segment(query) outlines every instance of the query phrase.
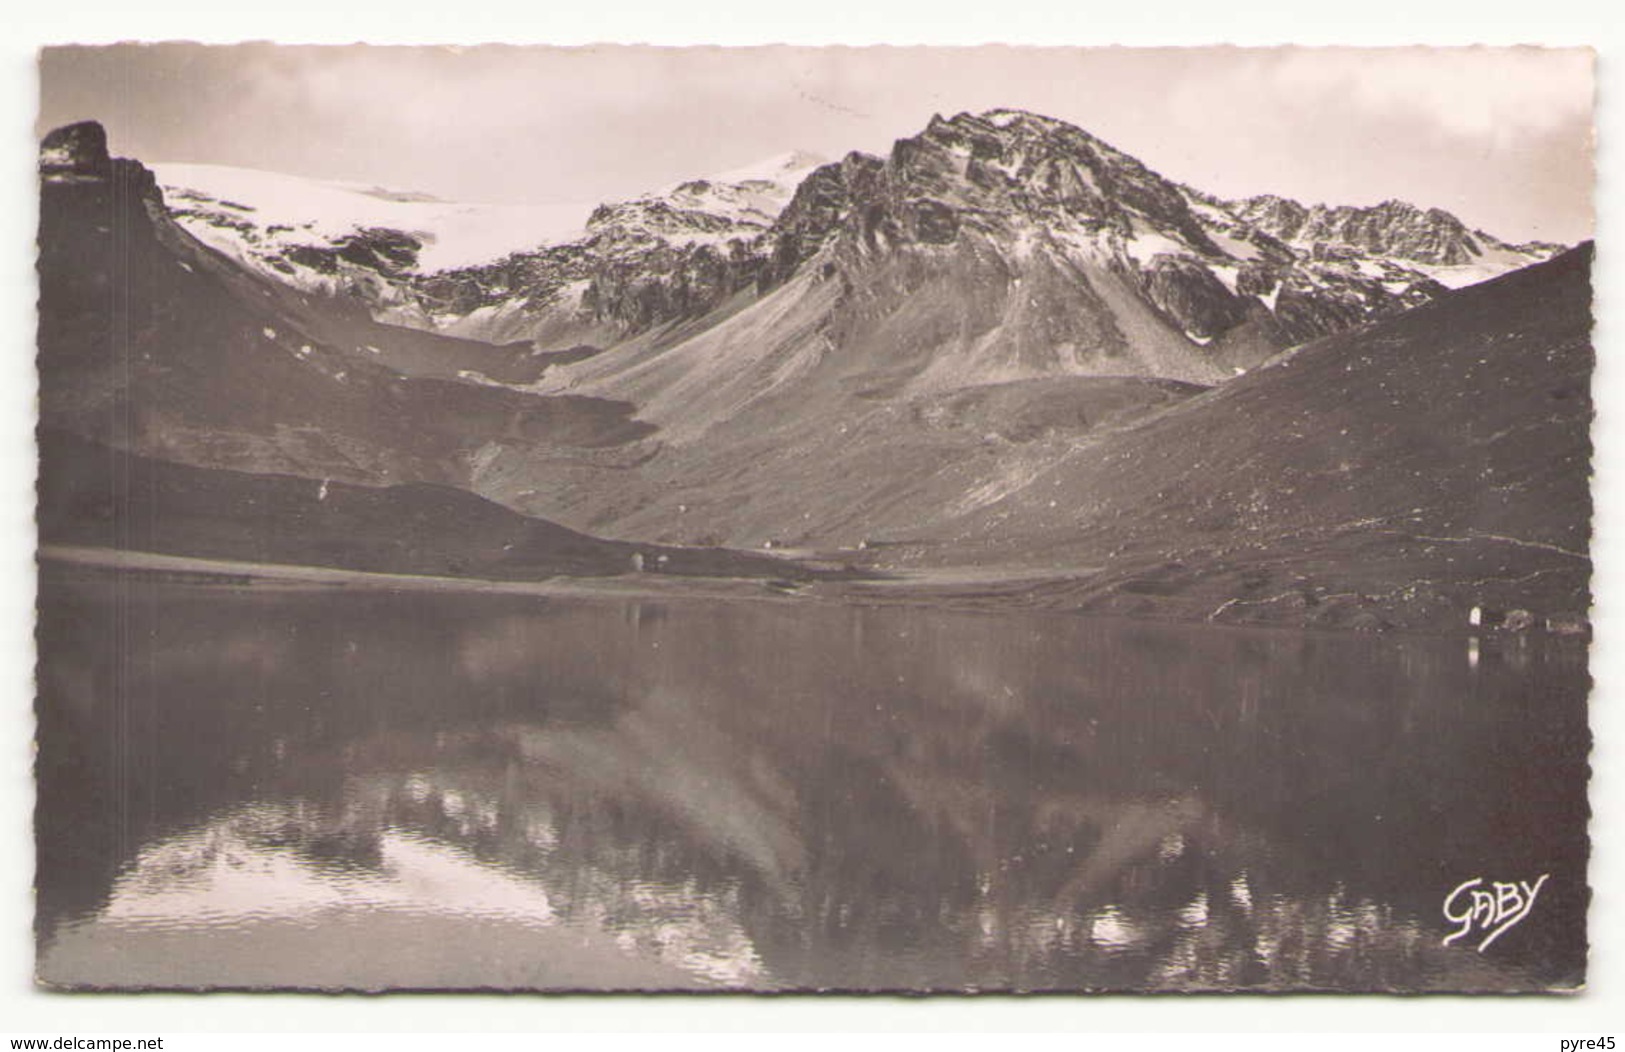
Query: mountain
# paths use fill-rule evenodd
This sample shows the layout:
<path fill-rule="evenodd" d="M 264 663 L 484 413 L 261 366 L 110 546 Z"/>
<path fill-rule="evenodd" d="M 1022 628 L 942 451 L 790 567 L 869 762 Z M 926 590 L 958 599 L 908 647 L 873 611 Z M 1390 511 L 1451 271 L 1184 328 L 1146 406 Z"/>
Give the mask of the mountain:
<path fill-rule="evenodd" d="M 344 277 L 365 277 L 368 270 L 388 274 L 418 270 L 434 272 L 487 261 L 543 243 L 577 237 L 592 206 L 573 204 L 535 206 L 457 203 L 415 192 L 324 181 L 238 167 L 201 164 L 154 163 L 150 166 L 178 223 L 201 240 L 251 266 L 310 291 L 341 292 Z"/>
<path fill-rule="evenodd" d="M 707 312 L 735 310 L 783 283 L 841 230 L 879 249 L 979 241 L 1002 265 L 976 278 L 1046 281 L 1088 287 L 1064 313 L 1078 322 L 1019 321 L 994 356 L 1006 374 L 1097 372 L 1090 355 L 1137 345 L 1133 360 L 1106 362 L 1112 370 L 1210 383 L 1253 365 L 1275 351 L 1425 302 L 1439 293 L 1548 258 L 1562 246 L 1539 243 L 1513 245 L 1467 227 L 1447 212 L 1391 201 L 1372 207 L 1307 205 L 1271 194 L 1229 202 L 1171 182 L 1128 155 L 1067 123 L 1015 109 L 934 118 L 921 134 L 898 142 L 886 159 L 856 153 L 832 166 L 800 151 L 621 202 L 542 208 L 454 205 L 402 194 L 206 166 L 158 165 L 176 220 L 197 236 L 280 281 L 357 299 L 379 320 L 498 342 L 534 341 L 540 350 L 586 354 L 634 340 L 669 348 L 706 326 Z M 1018 307 L 985 301 L 977 313 L 1004 312 Z"/>
<path fill-rule="evenodd" d="M 678 546 L 844 549 L 837 558 L 910 574 L 1050 581 L 1019 600 L 1156 616 L 1419 627 L 1451 623 L 1482 602 L 1565 616 L 1586 609 L 1589 253 L 1502 242 L 1443 213 L 1399 203 L 1328 209 L 1266 196 L 1228 202 L 1175 183 L 1080 129 L 1033 113 L 1002 110 L 937 119 L 882 157 L 853 153 L 830 165 L 799 155 L 593 209 L 577 237 L 429 273 L 467 213 L 410 195 L 336 188 L 363 203 L 299 221 L 299 192 L 266 211 L 219 185 L 162 189 L 140 163 L 108 158 L 100 127 L 82 124 L 48 135 L 42 153 L 40 362 L 44 427 L 120 452 L 210 470 L 386 487 L 420 483 L 462 488 L 523 516 L 613 541 Z M 1469 278 L 1530 264 L 1478 285 Z"/>
<path fill-rule="evenodd" d="M 1409 262 L 1422 241 L 1392 223 L 1384 256 L 1319 240 L 1306 251 L 1260 228 L 1223 202 L 1181 187 L 1076 127 L 1031 114 L 995 111 L 933 120 L 921 135 L 897 142 L 886 159 L 856 153 L 809 174 L 766 236 L 771 245 L 754 287 L 673 338 L 653 330 L 551 371 L 535 389 L 625 400 L 659 430 L 660 452 L 632 475 L 558 478 L 544 465 L 498 454 L 478 484 L 492 498 L 614 536 L 848 546 L 872 535 L 902 536 L 923 518 L 997 495 L 1073 443 L 1204 387 L 1224 383 L 1290 345 L 1401 313 L 1449 292 L 1428 274 L 1456 264 Z"/>
<path fill-rule="evenodd" d="M 1385 257 L 1403 262 L 1450 288 L 1464 287 L 1557 253 L 1563 246 L 1537 241 L 1514 246 L 1480 230 L 1470 230 L 1452 214 L 1436 208 L 1424 210 L 1406 202 L 1390 200 L 1368 208 L 1318 205 L 1308 208 L 1292 200 L 1269 194 L 1225 204 L 1230 213 L 1314 258 Z"/>
<path fill-rule="evenodd" d="M 537 338 L 550 347 L 590 341 L 614 342 L 618 335 L 714 307 L 753 277 L 750 245 L 768 229 L 804 174 L 822 160 L 798 150 L 717 175 L 684 182 L 628 201 L 598 205 L 506 206 L 447 203 L 420 195 L 312 181 L 236 168 L 171 164 L 154 166 L 178 223 L 195 236 L 270 278 L 309 291 L 359 300 L 378 320 L 491 340 L 510 341 Z"/>
<path fill-rule="evenodd" d="M 359 305 L 275 282 L 196 241 L 170 216 L 153 174 L 137 161 L 110 158 L 103 128 L 88 121 L 47 135 L 41 154 L 39 351 L 41 424 L 109 447 L 203 466 L 376 484 L 416 481 L 465 486 L 482 450 L 491 444 L 553 456 L 614 457 L 653 430 L 633 419 L 629 404 L 576 396 L 541 397 L 500 386 L 536 380 L 551 364 L 529 346 L 500 346 L 377 323 Z"/>
<path fill-rule="evenodd" d="M 997 498 L 914 529 L 909 537 L 929 540 L 886 551 L 892 565 L 997 565 L 1069 576 L 1031 601 L 1105 613 L 1356 628 L 1465 626 L 1470 609 L 1524 609 L 1537 619 L 1575 625 L 1589 606 L 1591 349 L 1591 249 L 1588 244 L 1547 262 L 1445 296 L 1377 325 L 1316 341 L 1237 380 L 1073 447 L 1029 474 L 1007 480 Z"/>
<path fill-rule="evenodd" d="M 550 362 L 529 348 L 503 347 L 381 324 L 346 302 L 278 283 L 195 240 L 171 218 L 153 173 L 137 161 L 110 157 L 103 127 L 89 121 L 55 130 L 42 142 L 39 331 L 41 477 L 38 512 L 42 543 L 245 561 L 310 565 L 391 573 L 444 574 L 527 580 L 553 576 L 626 574 L 639 555 L 662 574 L 804 579 L 830 575 L 774 559 L 707 548 L 681 550 L 598 539 L 487 501 L 465 488 L 484 449 L 494 446 L 550 460 L 636 455 L 651 426 L 631 419 L 632 406 L 593 398 L 537 395 L 505 387 L 476 368 L 519 380 L 539 377 Z"/>
<path fill-rule="evenodd" d="M 825 354 L 851 362 L 883 357 L 884 366 L 851 386 L 867 391 L 935 392 L 973 384 L 1072 375 L 1129 375 L 1216 384 L 1289 346 L 1416 306 L 1446 290 L 1436 275 L 1458 278 L 1462 267 L 1499 272 L 1547 258 L 1556 246 L 1511 247 L 1459 238 L 1453 252 L 1427 252 L 1424 238 L 1402 224 L 1298 224 L 1286 240 L 1248 218 L 1271 214 L 1255 201 L 1251 212 L 1177 185 L 1071 124 L 1016 111 L 998 110 L 935 120 L 918 136 L 899 141 L 885 160 L 857 153 L 811 173 L 765 237 L 770 246 L 750 305 L 708 327 L 693 357 L 716 361 L 710 338 L 725 324 L 750 329 L 754 343 L 784 341 L 774 358 L 805 368 Z M 679 364 L 687 346 L 637 339 L 556 374 L 549 387 L 597 393 L 638 392 L 651 372 L 701 374 L 706 368 Z M 775 386 L 770 374 L 741 376 L 718 362 L 719 376 L 694 385 L 761 391 Z M 1455 223 L 1442 213 L 1412 211 L 1423 226 Z M 759 324 L 769 312 L 784 317 L 786 325 Z M 1331 235 L 1364 231 L 1357 245 Z M 799 311 L 791 300 L 826 302 Z"/>

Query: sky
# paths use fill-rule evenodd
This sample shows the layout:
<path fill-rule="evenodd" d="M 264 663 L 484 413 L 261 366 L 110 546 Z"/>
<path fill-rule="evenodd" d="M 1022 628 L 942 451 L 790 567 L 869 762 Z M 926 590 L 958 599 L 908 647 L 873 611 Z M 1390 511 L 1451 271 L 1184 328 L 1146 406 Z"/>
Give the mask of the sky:
<path fill-rule="evenodd" d="M 1174 179 L 1228 198 L 1275 192 L 1310 203 L 1373 204 L 1392 197 L 1452 211 L 1470 224 L 1510 240 L 1578 241 L 1592 234 L 1592 54 L 1578 48 L 907 48 L 438 47 L 125 45 L 47 48 L 41 56 L 39 131 L 90 117 L 107 125 L 113 152 L 147 161 L 228 164 L 426 192 L 452 200 L 585 204 L 624 198 L 798 148 L 836 159 L 854 148 L 879 153 L 923 128 L 932 115 L 1013 106 L 1072 121 Z"/>

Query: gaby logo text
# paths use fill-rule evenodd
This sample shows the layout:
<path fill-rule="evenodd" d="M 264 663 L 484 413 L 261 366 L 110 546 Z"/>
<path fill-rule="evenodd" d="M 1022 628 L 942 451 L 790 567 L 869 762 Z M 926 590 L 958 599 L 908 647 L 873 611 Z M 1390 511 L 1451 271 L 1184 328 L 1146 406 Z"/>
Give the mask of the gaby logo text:
<path fill-rule="evenodd" d="M 1464 937 L 1482 935 L 1476 947 L 1481 953 L 1501 935 L 1528 917 L 1549 874 L 1543 874 L 1532 883 L 1525 881 L 1487 883 L 1479 876 L 1459 884 L 1446 898 L 1442 908 L 1446 919 L 1459 927 L 1441 941 L 1447 946 Z"/>

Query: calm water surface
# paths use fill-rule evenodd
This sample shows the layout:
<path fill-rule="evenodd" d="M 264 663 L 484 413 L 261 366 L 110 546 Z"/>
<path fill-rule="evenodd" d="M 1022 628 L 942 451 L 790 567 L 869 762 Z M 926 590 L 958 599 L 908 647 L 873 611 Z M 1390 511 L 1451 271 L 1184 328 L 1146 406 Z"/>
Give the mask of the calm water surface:
<path fill-rule="evenodd" d="M 1159 626 L 1050 615 L 999 616 L 771 603 L 592 602 L 473 596 L 245 591 L 117 579 L 67 581 L 46 577 L 41 614 L 38 937 L 40 978 L 63 985 L 629 989 L 1544 989 L 1581 982 L 1585 957 L 1586 683 L 1583 646 L 1373 638 Z M 1527 918 L 1480 953 L 1475 939 L 1445 946 L 1444 896 L 1465 880 L 1532 880 L 1550 874 Z"/>

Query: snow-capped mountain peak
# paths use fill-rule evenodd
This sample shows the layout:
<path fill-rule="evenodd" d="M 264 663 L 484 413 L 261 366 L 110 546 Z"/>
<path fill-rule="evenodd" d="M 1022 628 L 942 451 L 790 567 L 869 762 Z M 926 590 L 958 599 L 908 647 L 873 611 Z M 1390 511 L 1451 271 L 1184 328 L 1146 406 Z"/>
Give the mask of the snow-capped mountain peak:
<path fill-rule="evenodd" d="M 1172 182 L 1133 157 L 1068 122 L 1015 108 L 933 117 L 918 134 L 897 141 L 884 159 L 854 152 L 835 165 L 799 150 L 596 207 L 464 206 L 403 192 L 207 166 L 157 165 L 177 220 L 195 235 L 280 281 L 361 299 L 379 319 L 496 341 L 535 340 L 541 347 L 610 346 L 650 329 L 703 315 L 744 291 L 765 296 L 819 256 L 824 271 L 844 258 L 855 287 L 869 280 L 857 270 L 888 252 L 977 243 L 1005 260 L 1010 275 L 1022 273 L 1037 252 L 1063 296 L 1091 296 L 1108 278 L 1144 304 L 1128 328 L 1155 336 L 1171 377 L 1208 381 L 1249 366 L 1274 350 L 1426 302 L 1445 287 L 1460 287 L 1547 258 L 1560 246 L 1507 244 L 1443 211 L 1393 199 L 1374 206 L 1310 206 L 1273 193 L 1230 201 Z M 1040 340 L 1071 347 L 1108 337 L 1056 319 Z M 1083 317 L 1071 307 L 1056 318 Z"/>
<path fill-rule="evenodd" d="M 568 239 L 582 230 L 592 206 L 579 204 L 542 205 L 451 203 L 425 194 L 307 178 L 232 166 L 170 163 L 151 164 L 174 215 L 190 233 L 244 261 L 268 266 L 284 279 L 301 277 L 299 269 L 321 271 L 316 261 L 334 257 L 370 232 L 390 231 L 405 252 L 400 269 L 427 273 L 478 263 L 539 245 Z M 316 275 L 303 275 L 306 284 L 325 285 Z"/>
<path fill-rule="evenodd" d="M 1267 194 L 1225 204 L 1241 220 L 1318 259 L 1380 257 L 1400 262 L 1449 288 L 1469 285 L 1551 256 L 1563 246 L 1541 243 L 1513 246 L 1481 230 L 1471 229 L 1456 216 L 1439 208 L 1424 208 L 1392 198 L 1373 206 L 1307 206 L 1289 198 Z"/>
<path fill-rule="evenodd" d="M 791 193 L 808 172 L 829 162 L 826 158 L 813 152 L 797 149 L 774 155 L 746 165 L 709 176 L 706 181 L 714 183 L 737 184 L 764 182 L 783 188 Z"/>
<path fill-rule="evenodd" d="M 686 180 L 631 200 L 601 205 L 593 213 L 587 226 L 596 233 L 613 228 L 659 237 L 674 243 L 721 245 L 733 240 L 758 236 L 778 217 L 807 173 L 825 163 L 819 156 L 803 151 L 792 151 L 707 177 Z"/>
<path fill-rule="evenodd" d="M 461 325 L 467 313 L 508 300 L 517 292 L 529 301 L 574 289 L 584 257 L 624 259 L 658 250 L 688 253 L 701 248 L 726 254 L 730 244 L 760 239 L 789 201 L 803 176 L 823 161 L 814 154 L 794 150 L 709 177 L 687 180 L 630 200 L 606 204 L 515 205 L 454 202 L 421 193 L 352 182 L 333 182 L 230 166 L 166 163 L 153 165 L 175 220 L 190 233 L 254 271 L 307 292 L 358 297 L 381 320 L 428 328 Z M 484 315 L 469 326 L 484 333 L 491 318 Z"/>

